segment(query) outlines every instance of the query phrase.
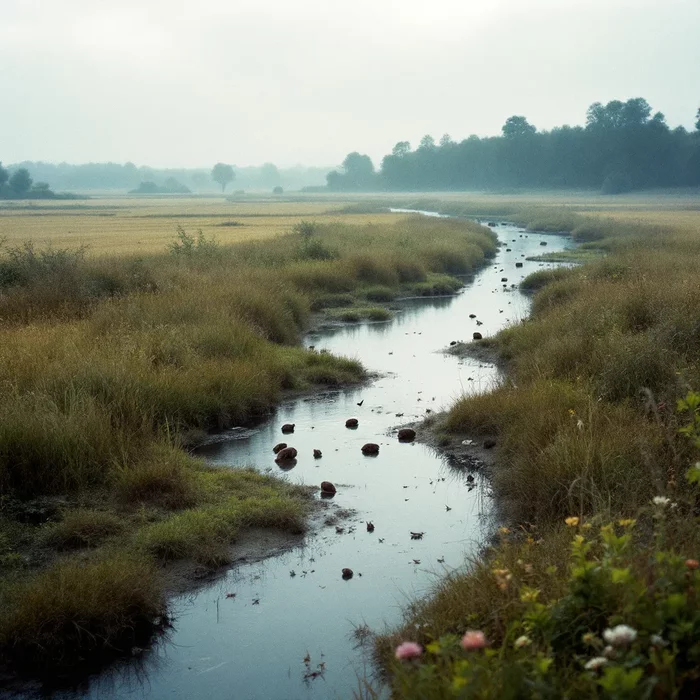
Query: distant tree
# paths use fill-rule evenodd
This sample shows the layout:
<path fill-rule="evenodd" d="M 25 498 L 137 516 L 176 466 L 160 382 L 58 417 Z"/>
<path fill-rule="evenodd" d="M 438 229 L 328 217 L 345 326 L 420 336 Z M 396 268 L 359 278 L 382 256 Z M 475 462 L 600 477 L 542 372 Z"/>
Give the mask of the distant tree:
<path fill-rule="evenodd" d="M 7 182 L 9 178 L 9 173 L 6 169 L 2 167 L 2 163 L 0 161 L 0 190 Z"/>
<path fill-rule="evenodd" d="M 272 163 L 264 163 L 260 168 L 260 181 L 263 186 L 268 187 L 274 187 L 280 184 L 281 178 L 278 168 Z"/>
<path fill-rule="evenodd" d="M 191 192 L 191 191 L 188 187 L 184 185 L 173 176 L 166 178 L 163 186 L 161 190 L 168 193 L 174 193 L 187 194 Z"/>
<path fill-rule="evenodd" d="M 46 193 L 50 191 L 50 185 L 46 182 L 35 182 L 31 188 L 32 192 L 42 193 Z"/>
<path fill-rule="evenodd" d="M 696 130 L 700 132 L 700 109 L 699 107 L 696 113 L 696 119 L 695 126 Z"/>
<path fill-rule="evenodd" d="M 632 190 L 633 184 L 631 179 L 627 173 L 618 171 L 614 171 L 607 175 L 602 183 L 601 192 L 604 194 L 619 194 L 628 192 Z"/>
<path fill-rule="evenodd" d="M 435 148 L 435 140 L 431 135 L 427 134 L 421 140 L 419 145 L 419 149 L 430 150 Z"/>
<path fill-rule="evenodd" d="M 523 116 L 511 116 L 506 121 L 502 128 L 503 136 L 507 138 L 516 138 L 531 135 L 536 133 L 536 127 L 528 123 L 527 119 Z"/>
<path fill-rule="evenodd" d="M 455 144 L 451 137 L 448 133 L 445 133 L 441 138 L 439 142 L 440 147 L 444 148 Z"/>
<path fill-rule="evenodd" d="M 222 191 L 224 193 L 226 185 L 235 179 L 235 174 L 232 167 L 229 165 L 219 162 L 213 168 L 211 172 L 211 179 L 221 185 Z"/>
<path fill-rule="evenodd" d="M 16 194 L 21 195 L 26 194 L 30 189 L 33 182 L 28 170 L 25 168 L 21 168 L 16 170 L 9 179 L 9 185 Z"/>
<path fill-rule="evenodd" d="M 396 143 L 396 144 L 392 150 L 392 155 L 398 157 L 402 157 L 407 155 L 410 153 L 411 149 L 410 143 L 407 141 L 401 141 Z"/>
<path fill-rule="evenodd" d="M 275 186 L 273 189 L 273 194 L 278 195 L 282 195 L 284 191 L 282 187 L 280 186 Z"/>

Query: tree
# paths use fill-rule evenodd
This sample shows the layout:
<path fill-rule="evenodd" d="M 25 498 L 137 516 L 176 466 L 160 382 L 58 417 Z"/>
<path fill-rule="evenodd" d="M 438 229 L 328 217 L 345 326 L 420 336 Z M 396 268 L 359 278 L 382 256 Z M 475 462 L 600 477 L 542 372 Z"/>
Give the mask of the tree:
<path fill-rule="evenodd" d="M 407 155 L 410 153 L 411 149 L 410 143 L 407 141 L 399 141 L 394 147 L 392 151 L 392 155 L 398 157 L 402 157 Z"/>
<path fill-rule="evenodd" d="M 16 170 L 9 179 L 9 185 L 16 194 L 22 195 L 28 192 L 31 187 L 33 181 L 30 176 L 29 171 L 25 168 L 21 168 Z"/>
<path fill-rule="evenodd" d="M 698 108 L 696 115 L 696 119 L 695 126 L 696 130 L 700 132 L 700 108 Z"/>
<path fill-rule="evenodd" d="M 536 133 L 536 127 L 528 123 L 527 119 L 523 116 L 511 116 L 506 121 L 502 128 L 503 136 L 507 138 L 516 138 L 531 135 Z"/>
<path fill-rule="evenodd" d="M 7 170 L 6 169 L 2 167 L 2 163 L 0 161 L 0 190 L 5 184 L 9 178 L 9 174 Z"/>
<path fill-rule="evenodd" d="M 235 179 L 235 174 L 232 167 L 229 165 L 219 162 L 213 168 L 211 172 L 211 179 L 221 185 L 222 191 L 224 193 L 226 185 Z"/>
<path fill-rule="evenodd" d="M 431 135 L 427 134 L 420 140 L 419 149 L 427 150 L 431 150 L 435 148 L 435 140 Z"/>
<path fill-rule="evenodd" d="M 267 162 L 260 167 L 260 172 L 259 176 L 261 184 L 266 187 L 274 187 L 280 185 L 281 181 L 281 177 L 278 168 L 272 163 Z"/>

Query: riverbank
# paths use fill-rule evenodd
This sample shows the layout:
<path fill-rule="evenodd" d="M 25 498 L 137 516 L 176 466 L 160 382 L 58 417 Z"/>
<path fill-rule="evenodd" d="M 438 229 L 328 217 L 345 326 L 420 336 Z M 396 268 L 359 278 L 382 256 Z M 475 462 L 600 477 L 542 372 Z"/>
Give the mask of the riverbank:
<path fill-rule="evenodd" d="M 534 685 L 555 697 L 639 697 L 647 693 L 660 697 L 694 697 L 698 688 L 693 656 L 700 647 L 697 562 L 700 547 L 697 524 L 698 399 L 693 391 L 700 383 L 695 312 L 698 302 L 696 258 L 700 248 L 700 226 L 643 223 L 541 212 L 532 222 L 555 230 L 572 229 L 607 253 L 605 258 L 573 269 L 540 274 L 524 284 L 537 289 L 531 319 L 501 332 L 496 339 L 500 355 L 509 364 L 508 380 L 490 392 L 459 399 L 446 418 L 446 431 L 477 439 L 488 434 L 496 441 L 491 487 L 507 519 L 496 544 L 481 558 L 471 560 L 466 572 L 452 574 L 437 585 L 433 595 L 408 607 L 405 626 L 379 639 L 377 650 L 398 698 L 495 697 L 523 693 Z M 420 643 L 420 660 L 409 663 L 394 658 L 395 647 L 405 640 Z M 625 625 L 626 640 L 617 640 L 618 625 Z M 468 629 L 480 632 L 461 639 Z"/>
<path fill-rule="evenodd" d="M 431 273 L 463 273 L 480 264 L 495 248 L 489 232 L 467 222 L 425 222 L 411 218 L 395 226 L 303 225 L 275 241 L 226 247 L 207 237 L 180 230 L 167 255 L 139 259 L 87 259 L 83 252 L 27 247 L 11 249 L 2 260 L 2 408 L 0 412 L 1 564 L 0 648 L 5 668 L 28 674 L 71 674 L 142 646 L 163 626 L 167 611 L 165 571 L 176 571 L 175 562 L 195 561 L 196 567 L 215 568 L 231 560 L 230 543 L 248 529 L 262 527 L 302 533 L 312 502 L 312 489 L 251 471 L 215 469 L 184 453 L 180 446 L 199 442 L 206 431 L 245 423 L 270 411 L 286 390 L 345 385 L 360 380 L 365 372 L 357 361 L 296 347 L 311 312 L 337 293 L 365 299 L 367 290 L 380 284 L 391 291 L 428 280 Z"/>

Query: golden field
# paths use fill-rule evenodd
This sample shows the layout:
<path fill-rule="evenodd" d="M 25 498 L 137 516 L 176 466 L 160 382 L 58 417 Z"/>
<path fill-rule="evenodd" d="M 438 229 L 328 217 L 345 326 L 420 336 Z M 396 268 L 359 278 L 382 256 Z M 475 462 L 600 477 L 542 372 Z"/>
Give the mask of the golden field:
<path fill-rule="evenodd" d="M 222 244 L 269 239 L 289 232 L 294 225 L 305 218 L 321 224 L 335 223 L 341 220 L 341 214 L 332 212 L 345 204 L 329 201 L 227 201 L 222 198 L 163 198 L 143 199 L 135 197 L 56 201 L 39 201 L 26 208 L 0 205 L 0 240 L 11 246 L 31 240 L 38 244 L 49 244 L 56 247 L 72 247 L 87 246 L 87 255 L 139 255 L 162 252 L 173 239 L 178 225 L 193 233 L 201 229 L 207 238 L 213 236 Z M 342 222 L 355 225 L 370 223 L 392 223 L 400 219 L 399 215 L 384 213 L 368 214 L 342 214 Z"/>

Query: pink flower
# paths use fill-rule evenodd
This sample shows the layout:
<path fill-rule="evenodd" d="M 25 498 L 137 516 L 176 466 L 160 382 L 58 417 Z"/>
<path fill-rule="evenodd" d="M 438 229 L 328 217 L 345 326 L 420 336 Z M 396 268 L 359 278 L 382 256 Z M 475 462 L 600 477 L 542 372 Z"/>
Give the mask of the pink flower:
<path fill-rule="evenodd" d="M 395 651 L 395 657 L 400 660 L 416 658 L 420 657 L 422 654 L 422 648 L 418 643 L 407 641 L 398 646 Z"/>
<path fill-rule="evenodd" d="M 461 641 L 461 646 L 466 650 L 474 650 L 481 649 L 487 646 L 487 644 L 484 633 L 480 631 L 468 630 L 463 637 Z"/>

